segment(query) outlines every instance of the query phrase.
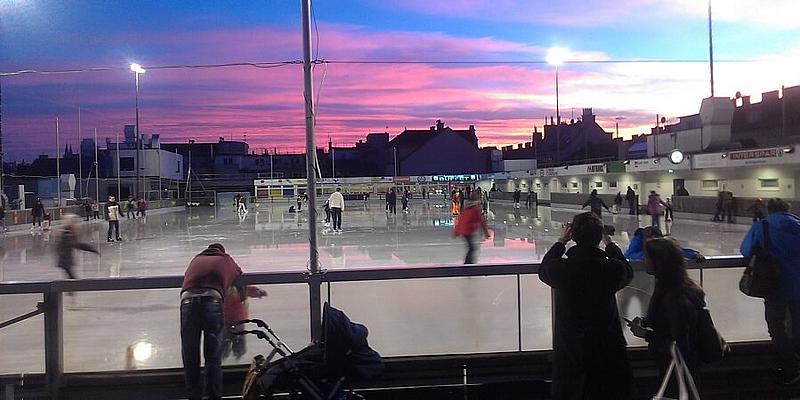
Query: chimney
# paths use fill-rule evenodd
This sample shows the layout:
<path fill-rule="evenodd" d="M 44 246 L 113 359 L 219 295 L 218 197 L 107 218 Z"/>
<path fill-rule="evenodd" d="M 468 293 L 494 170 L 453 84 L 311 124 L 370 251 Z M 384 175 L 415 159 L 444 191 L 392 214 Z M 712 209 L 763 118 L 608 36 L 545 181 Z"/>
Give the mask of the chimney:
<path fill-rule="evenodd" d="M 750 96 L 742 96 L 742 106 L 746 106 L 750 105 Z"/>
<path fill-rule="evenodd" d="M 550 116 L 550 125 L 554 125 L 554 123 L 553 116 Z"/>
<path fill-rule="evenodd" d="M 436 130 L 437 132 L 441 132 L 442 131 L 444 127 L 444 123 L 441 120 L 437 120 L 436 123 Z"/>

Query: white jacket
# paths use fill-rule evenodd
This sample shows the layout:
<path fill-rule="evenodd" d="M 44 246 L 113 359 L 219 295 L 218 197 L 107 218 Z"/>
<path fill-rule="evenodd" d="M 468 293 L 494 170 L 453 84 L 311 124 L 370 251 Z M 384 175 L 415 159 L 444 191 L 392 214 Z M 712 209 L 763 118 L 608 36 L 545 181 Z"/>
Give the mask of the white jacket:
<path fill-rule="evenodd" d="M 332 208 L 338 208 L 344 210 L 344 200 L 343 196 L 340 191 L 339 193 L 338 191 L 331 194 L 328 200 L 329 202 L 329 206 Z"/>

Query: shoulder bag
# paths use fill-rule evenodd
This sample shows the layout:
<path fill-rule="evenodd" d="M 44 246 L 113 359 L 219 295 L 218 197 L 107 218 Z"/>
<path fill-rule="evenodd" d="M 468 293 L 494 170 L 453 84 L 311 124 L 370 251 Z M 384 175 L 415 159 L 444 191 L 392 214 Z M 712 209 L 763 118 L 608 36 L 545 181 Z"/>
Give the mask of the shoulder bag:
<path fill-rule="evenodd" d="M 763 244 L 754 244 L 751 252 L 751 256 L 748 264 L 740 280 L 739 285 L 740 291 L 746 295 L 751 297 L 764 298 L 769 297 L 777 293 L 780 286 L 781 270 L 780 264 L 777 260 L 769 251 L 770 244 L 768 224 L 766 219 L 762 220 L 763 232 Z"/>

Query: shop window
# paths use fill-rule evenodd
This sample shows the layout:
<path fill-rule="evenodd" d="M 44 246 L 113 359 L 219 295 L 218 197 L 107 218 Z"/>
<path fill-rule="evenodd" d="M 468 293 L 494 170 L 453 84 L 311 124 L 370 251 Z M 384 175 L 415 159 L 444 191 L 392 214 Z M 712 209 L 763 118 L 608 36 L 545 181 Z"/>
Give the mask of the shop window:
<path fill-rule="evenodd" d="M 760 187 L 762 189 L 772 190 L 776 190 L 780 188 L 779 181 L 778 179 L 759 179 Z"/>
<path fill-rule="evenodd" d="M 596 181 L 595 183 L 595 187 L 598 188 L 603 188 L 603 182 L 601 181 Z"/>
<path fill-rule="evenodd" d="M 578 182 L 571 182 L 571 185 L 573 189 L 577 189 L 578 187 Z"/>
<path fill-rule="evenodd" d="M 612 188 L 617 188 L 617 181 L 610 181 L 609 183 L 609 187 Z"/>
<path fill-rule="evenodd" d="M 703 180 L 702 182 L 702 186 L 703 190 L 718 190 L 719 186 L 718 184 L 718 180 Z"/>

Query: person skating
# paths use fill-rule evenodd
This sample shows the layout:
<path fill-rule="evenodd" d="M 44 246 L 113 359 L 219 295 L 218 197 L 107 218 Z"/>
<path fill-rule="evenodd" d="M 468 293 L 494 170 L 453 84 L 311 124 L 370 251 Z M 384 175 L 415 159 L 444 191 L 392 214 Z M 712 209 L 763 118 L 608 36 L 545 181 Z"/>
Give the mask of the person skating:
<path fill-rule="evenodd" d="M 324 226 L 330 226 L 331 215 L 330 206 L 330 201 L 329 199 L 325 201 L 323 208 L 325 215 Z"/>
<path fill-rule="evenodd" d="M 83 206 L 85 215 L 85 220 L 88 222 L 92 214 L 92 207 L 90 203 L 91 202 L 86 201 L 88 202 L 84 202 Z"/>
<path fill-rule="evenodd" d="M 526 200 L 526 208 L 530 209 L 533 204 L 533 192 L 530 188 L 527 193 Z"/>
<path fill-rule="evenodd" d="M 648 197 L 647 210 L 651 217 L 651 226 L 660 227 L 660 218 L 664 211 L 666 204 L 661 198 L 655 191 L 651 191 Z"/>
<path fill-rule="evenodd" d="M 120 207 L 116 200 L 115 196 L 110 195 L 106 204 L 105 205 L 105 218 L 108 223 L 107 242 L 114 242 L 114 236 L 112 236 L 112 232 L 116 234 L 115 239 L 118 241 L 122 241 L 119 230 L 119 221 L 122 217 Z"/>
<path fill-rule="evenodd" d="M 139 198 L 137 206 L 138 206 L 138 215 L 143 218 L 146 218 L 147 204 L 146 200 L 142 197 L 140 198 Z"/>
<path fill-rule="evenodd" d="M 135 200 L 133 196 L 130 196 L 127 202 L 126 203 L 126 217 L 127 219 L 131 219 L 131 217 L 136 220 L 136 209 L 137 205 Z"/>
<path fill-rule="evenodd" d="M 459 191 L 453 190 L 452 195 L 451 215 L 459 215 L 460 207 L 460 201 L 459 197 L 460 193 L 458 192 Z"/>
<path fill-rule="evenodd" d="M 516 208 L 520 208 L 521 191 L 517 188 L 513 193 L 513 197 L 514 207 Z"/>
<path fill-rule="evenodd" d="M 637 215 L 638 209 L 636 202 L 636 194 L 632 188 L 628 185 L 625 197 L 629 208 L 629 215 Z"/>
<path fill-rule="evenodd" d="M 620 191 L 619 191 L 614 200 L 612 211 L 613 214 L 618 214 L 620 211 L 623 202 L 623 198 Z"/>
<path fill-rule="evenodd" d="M 483 215 L 488 213 L 489 196 L 488 192 L 489 191 L 483 190 L 479 188 L 480 200 Z"/>
<path fill-rule="evenodd" d="M 671 198 L 668 197 L 664 206 L 665 207 L 664 212 L 665 218 L 665 222 L 672 222 L 674 218 L 673 210 L 673 206 L 671 202 Z"/>
<path fill-rule="evenodd" d="M 388 208 L 388 212 L 392 214 L 396 214 L 396 202 L 397 198 L 396 193 L 394 188 L 391 188 L 386 198 Z"/>
<path fill-rule="evenodd" d="M 597 189 L 593 189 L 588 200 L 583 204 L 582 209 L 590 205 L 590 210 L 598 216 L 602 218 L 602 208 L 605 208 L 608 212 L 610 209 L 598 195 Z"/>
<path fill-rule="evenodd" d="M 204 387 L 210 399 L 222 399 L 222 356 L 224 331 L 224 314 L 223 307 L 225 295 L 243 271 L 220 243 L 213 243 L 192 259 L 184 275 L 180 298 L 180 329 L 183 367 L 187 393 L 190 400 L 199 400 L 203 398 Z M 201 336 L 205 363 L 205 375 L 201 374 L 200 359 Z"/>
<path fill-rule="evenodd" d="M 80 241 L 80 226 L 78 222 L 80 218 L 76 215 L 70 214 L 62 216 L 65 223 L 59 237 L 57 248 L 57 267 L 63 270 L 70 279 L 78 279 L 73 269 L 74 267 L 74 250 L 80 250 L 94 253 L 100 255 L 99 251 L 92 245 Z"/>
<path fill-rule="evenodd" d="M 41 230 L 42 220 L 45 213 L 45 210 L 40 198 L 37 198 L 35 203 L 31 211 L 32 219 L 33 220 L 31 230 L 34 230 L 37 224 Z"/>
<path fill-rule="evenodd" d="M 469 200 L 465 201 L 465 205 L 460 214 L 456 222 L 453 233 L 454 237 L 464 237 L 467 247 L 467 252 L 465 258 L 464 264 L 472 264 L 476 261 L 474 255 L 477 249 L 475 242 L 475 235 L 479 227 L 486 238 L 490 236 L 487 224 L 480 210 L 480 205 L 478 200 L 479 196 L 478 192 L 473 192 Z"/>
<path fill-rule="evenodd" d="M 6 214 L 5 209 L 5 205 L 0 202 L 0 225 L 2 229 L 3 232 L 7 232 L 6 222 L 5 220 Z"/>
<path fill-rule="evenodd" d="M 401 198 L 402 210 L 407 213 L 408 211 L 409 193 L 407 189 L 406 189 L 403 193 Z"/>
<path fill-rule="evenodd" d="M 330 210 L 332 218 L 333 230 L 335 232 L 341 232 L 342 218 L 342 212 L 344 208 L 344 203 L 345 203 L 343 195 L 341 193 L 341 187 L 337 187 L 335 192 L 331 194 L 328 200 L 330 206 Z"/>
<path fill-rule="evenodd" d="M 96 201 L 92 201 L 91 208 L 92 206 L 93 219 L 99 219 L 99 205 L 97 201 L 95 200 Z"/>

